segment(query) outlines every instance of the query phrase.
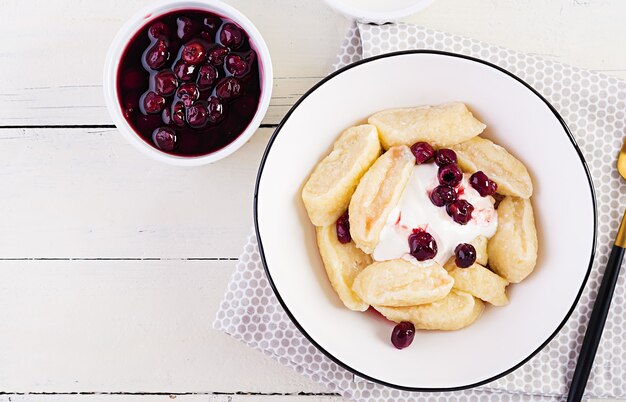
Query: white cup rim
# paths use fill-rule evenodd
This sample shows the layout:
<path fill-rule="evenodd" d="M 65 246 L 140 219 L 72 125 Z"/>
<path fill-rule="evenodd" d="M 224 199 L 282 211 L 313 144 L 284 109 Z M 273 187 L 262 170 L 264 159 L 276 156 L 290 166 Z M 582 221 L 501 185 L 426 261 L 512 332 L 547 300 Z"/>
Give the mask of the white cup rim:
<path fill-rule="evenodd" d="M 233 153 L 246 143 L 258 129 L 268 109 L 271 97 L 273 82 L 273 74 L 271 58 L 268 48 L 261 34 L 251 21 L 235 8 L 218 0 L 189 0 L 185 1 L 167 0 L 161 0 L 144 7 L 134 14 L 120 29 L 111 43 L 105 60 L 103 80 L 103 87 L 106 106 L 113 121 L 121 135 L 142 153 L 158 161 L 179 166 L 196 166 L 208 164 L 222 159 Z M 118 100 L 117 73 L 122 55 L 128 42 L 148 21 L 166 13 L 181 9 L 198 9 L 216 13 L 234 21 L 242 27 L 249 36 L 257 53 L 260 68 L 262 76 L 261 87 L 261 94 L 257 111 L 245 130 L 233 141 L 224 147 L 207 155 L 195 156 L 181 156 L 165 153 L 152 146 L 139 136 L 123 116 L 121 107 Z"/>
<path fill-rule="evenodd" d="M 382 23 L 395 22 L 402 18 L 416 13 L 429 6 L 435 0 L 415 0 L 413 4 L 402 7 L 395 7 L 392 5 L 383 10 L 372 10 L 366 7 L 349 4 L 341 0 L 324 0 L 329 6 L 339 13 L 345 16 L 350 17 L 360 22 Z"/>

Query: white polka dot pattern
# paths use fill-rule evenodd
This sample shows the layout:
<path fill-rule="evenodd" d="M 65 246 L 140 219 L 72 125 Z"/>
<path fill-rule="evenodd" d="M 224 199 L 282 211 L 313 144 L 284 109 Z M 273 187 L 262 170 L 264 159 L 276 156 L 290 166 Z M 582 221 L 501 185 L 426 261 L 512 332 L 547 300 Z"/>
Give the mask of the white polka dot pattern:
<path fill-rule="evenodd" d="M 592 273 L 578 306 L 560 333 L 534 358 L 516 371 L 487 385 L 466 391 L 438 393 L 410 393 L 387 388 L 356 377 L 324 356 L 300 333 L 286 315 L 270 288 L 261 263 L 255 236 L 251 234 L 240 258 L 215 320 L 214 326 L 310 378 L 327 386 L 331 390 L 356 401 L 521 401 L 547 401 L 564 400 L 596 292 L 621 216 L 620 205 L 626 205 L 626 187 L 614 168 L 614 160 L 626 133 L 626 83 L 613 78 L 480 42 L 410 25 L 395 24 L 382 26 L 355 24 L 349 31 L 334 66 L 335 69 L 364 58 L 387 52 L 410 49 L 434 49 L 459 53 L 483 59 L 500 66 L 520 77 L 545 96 L 567 122 L 587 161 L 593 177 L 598 203 L 598 247 Z M 588 397 L 626 397 L 626 328 L 624 314 L 626 307 L 626 274 L 622 273 L 618 282 L 610 313 L 587 389 Z"/>

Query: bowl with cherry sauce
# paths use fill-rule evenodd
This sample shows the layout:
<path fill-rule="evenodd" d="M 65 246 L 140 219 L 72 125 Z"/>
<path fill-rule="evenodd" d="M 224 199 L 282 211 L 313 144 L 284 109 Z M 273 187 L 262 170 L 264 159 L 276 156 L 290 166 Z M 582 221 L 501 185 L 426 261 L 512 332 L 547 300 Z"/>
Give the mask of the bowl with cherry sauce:
<path fill-rule="evenodd" d="M 215 0 L 199 1 L 161 1 L 141 10 L 122 27 L 113 41 L 106 58 L 104 73 L 104 90 L 107 107 L 120 133 L 134 146 L 145 154 L 157 160 L 178 166 L 197 166 L 217 161 L 233 153 L 249 140 L 261 123 L 270 102 L 272 87 L 272 67 L 268 48 L 259 32 L 249 19 L 231 6 Z"/>

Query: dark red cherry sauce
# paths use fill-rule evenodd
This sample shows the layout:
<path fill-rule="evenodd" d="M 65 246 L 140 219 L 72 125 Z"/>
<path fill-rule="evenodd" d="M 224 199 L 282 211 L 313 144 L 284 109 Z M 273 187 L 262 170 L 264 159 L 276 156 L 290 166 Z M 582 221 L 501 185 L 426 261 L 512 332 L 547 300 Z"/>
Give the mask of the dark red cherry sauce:
<path fill-rule="evenodd" d="M 179 10 L 158 17 L 144 25 L 130 41 L 122 56 L 118 71 L 117 81 L 119 100 L 124 117 L 134 129 L 147 143 L 167 153 L 184 156 L 197 156 L 209 154 L 224 147 L 236 139 L 248 126 L 257 110 L 261 93 L 261 80 L 259 63 L 255 49 L 246 32 L 234 22 L 211 13 L 198 10 Z"/>

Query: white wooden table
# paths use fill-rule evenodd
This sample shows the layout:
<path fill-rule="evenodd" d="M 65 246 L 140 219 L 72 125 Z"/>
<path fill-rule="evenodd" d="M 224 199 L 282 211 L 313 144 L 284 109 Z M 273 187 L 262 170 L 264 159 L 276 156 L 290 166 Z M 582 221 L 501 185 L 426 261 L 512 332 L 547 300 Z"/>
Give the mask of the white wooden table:
<path fill-rule="evenodd" d="M 214 315 L 250 225 L 253 185 L 260 156 L 275 125 L 299 96 L 327 73 L 349 23 L 318 0 L 229 0 L 252 19 L 265 36 L 273 56 L 275 76 L 273 101 L 262 128 L 238 153 L 214 165 L 197 168 L 175 168 L 156 163 L 135 151 L 117 134 L 104 105 L 101 82 L 103 60 L 110 41 L 123 22 L 148 0 L 71 1 L 29 0 L 3 0 L 0 4 L 0 292 L 0 401 L 167 401 L 211 401 L 332 402 L 340 398 L 210 327 Z M 437 0 L 430 8 L 407 20 L 426 26 L 480 39 L 626 79 L 626 2 L 622 0 L 555 0 L 538 2 L 491 0 Z"/>

